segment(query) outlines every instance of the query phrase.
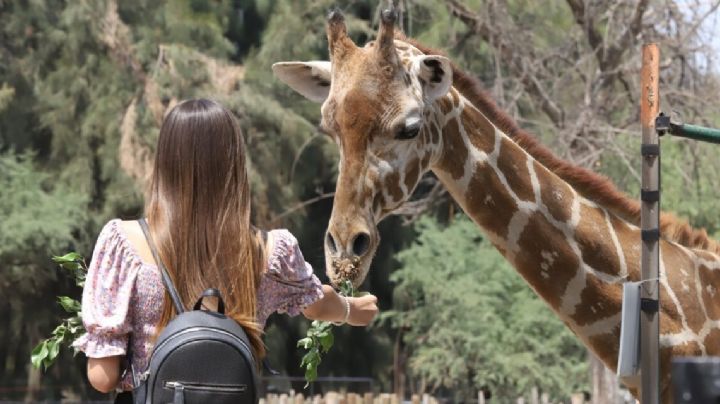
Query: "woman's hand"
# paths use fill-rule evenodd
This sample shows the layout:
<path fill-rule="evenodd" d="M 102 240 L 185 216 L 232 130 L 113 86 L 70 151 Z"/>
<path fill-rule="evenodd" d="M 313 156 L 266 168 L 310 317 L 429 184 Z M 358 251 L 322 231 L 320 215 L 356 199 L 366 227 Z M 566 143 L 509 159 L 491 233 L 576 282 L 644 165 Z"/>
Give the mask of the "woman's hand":
<path fill-rule="evenodd" d="M 308 319 L 324 321 L 341 322 L 345 319 L 346 311 L 345 297 L 341 296 L 330 285 L 323 285 L 323 298 L 317 301 L 303 310 L 303 313 Z M 378 313 L 377 302 L 377 298 L 372 295 L 368 294 L 361 297 L 346 297 L 350 307 L 350 312 L 347 318 L 347 322 L 351 325 L 356 326 L 365 326 L 369 324 Z"/>
<path fill-rule="evenodd" d="M 350 314 L 348 320 L 348 324 L 355 326 L 367 326 L 375 317 L 379 311 L 377 305 L 377 297 L 370 294 L 359 297 L 348 297 L 350 305 Z"/>

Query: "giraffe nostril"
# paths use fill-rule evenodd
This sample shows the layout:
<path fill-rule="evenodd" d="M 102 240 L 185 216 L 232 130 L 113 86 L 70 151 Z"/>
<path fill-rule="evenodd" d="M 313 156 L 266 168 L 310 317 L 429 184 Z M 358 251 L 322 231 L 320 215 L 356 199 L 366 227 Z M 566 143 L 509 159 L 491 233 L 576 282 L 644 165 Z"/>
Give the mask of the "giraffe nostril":
<path fill-rule="evenodd" d="M 329 250 L 332 254 L 337 254 L 337 247 L 334 239 L 331 233 L 329 231 L 326 235 L 326 244 Z"/>
<path fill-rule="evenodd" d="M 365 233 L 359 233 L 355 238 L 352 245 L 353 253 L 357 256 L 361 256 L 365 254 L 368 250 L 370 245 L 370 238 L 369 234 Z"/>

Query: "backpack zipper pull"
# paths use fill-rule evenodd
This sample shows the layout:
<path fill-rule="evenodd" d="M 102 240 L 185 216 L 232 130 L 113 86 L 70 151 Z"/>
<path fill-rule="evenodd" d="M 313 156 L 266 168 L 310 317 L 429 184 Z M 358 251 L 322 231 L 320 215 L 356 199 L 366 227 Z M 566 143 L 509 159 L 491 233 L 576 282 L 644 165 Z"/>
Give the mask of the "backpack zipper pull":
<path fill-rule="evenodd" d="M 185 386 L 182 383 L 178 382 L 167 382 L 168 386 L 174 388 L 174 393 L 173 404 L 184 404 L 184 390 Z"/>

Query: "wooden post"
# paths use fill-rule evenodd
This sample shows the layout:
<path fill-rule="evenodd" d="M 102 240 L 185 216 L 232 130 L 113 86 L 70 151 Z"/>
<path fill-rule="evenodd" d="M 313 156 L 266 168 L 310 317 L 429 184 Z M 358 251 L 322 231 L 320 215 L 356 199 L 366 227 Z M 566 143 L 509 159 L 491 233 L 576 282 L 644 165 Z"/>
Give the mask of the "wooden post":
<path fill-rule="evenodd" d="M 641 311 L 640 316 L 641 330 L 640 334 L 641 344 L 641 380 L 640 403 L 645 404 L 659 404 L 659 398 L 659 235 L 660 189 L 660 152 L 659 137 L 655 129 L 655 120 L 658 115 L 660 98 L 659 89 L 659 49 L 657 44 L 645 44 L 642 49 L 642 58 L 640 112 L 642 132 L 642 165 L 641 210 L 642 247 L 641 254 Z"/>
<path fill-rule="evenodd" d="M 325 394 L 325 403 L 328 404 L 338 404 L 339 402 L 339 398 L 338 393 L 334 392 L 335 391 L 330 391 Z"/>

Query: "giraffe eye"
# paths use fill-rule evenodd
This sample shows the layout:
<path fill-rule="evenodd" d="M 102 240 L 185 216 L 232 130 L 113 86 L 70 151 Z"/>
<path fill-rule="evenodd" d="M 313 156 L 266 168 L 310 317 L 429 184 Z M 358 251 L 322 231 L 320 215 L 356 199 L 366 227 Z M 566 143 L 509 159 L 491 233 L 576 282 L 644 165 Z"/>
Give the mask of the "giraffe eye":
<path fill-rule="evenodd" d="M 398 140 L 409 140 L 414 138 L 418 135 L 421 128 L 421 124 L 415 124 L 407 126 L 403 126 L 397 133 L 395 138 Z"/>

